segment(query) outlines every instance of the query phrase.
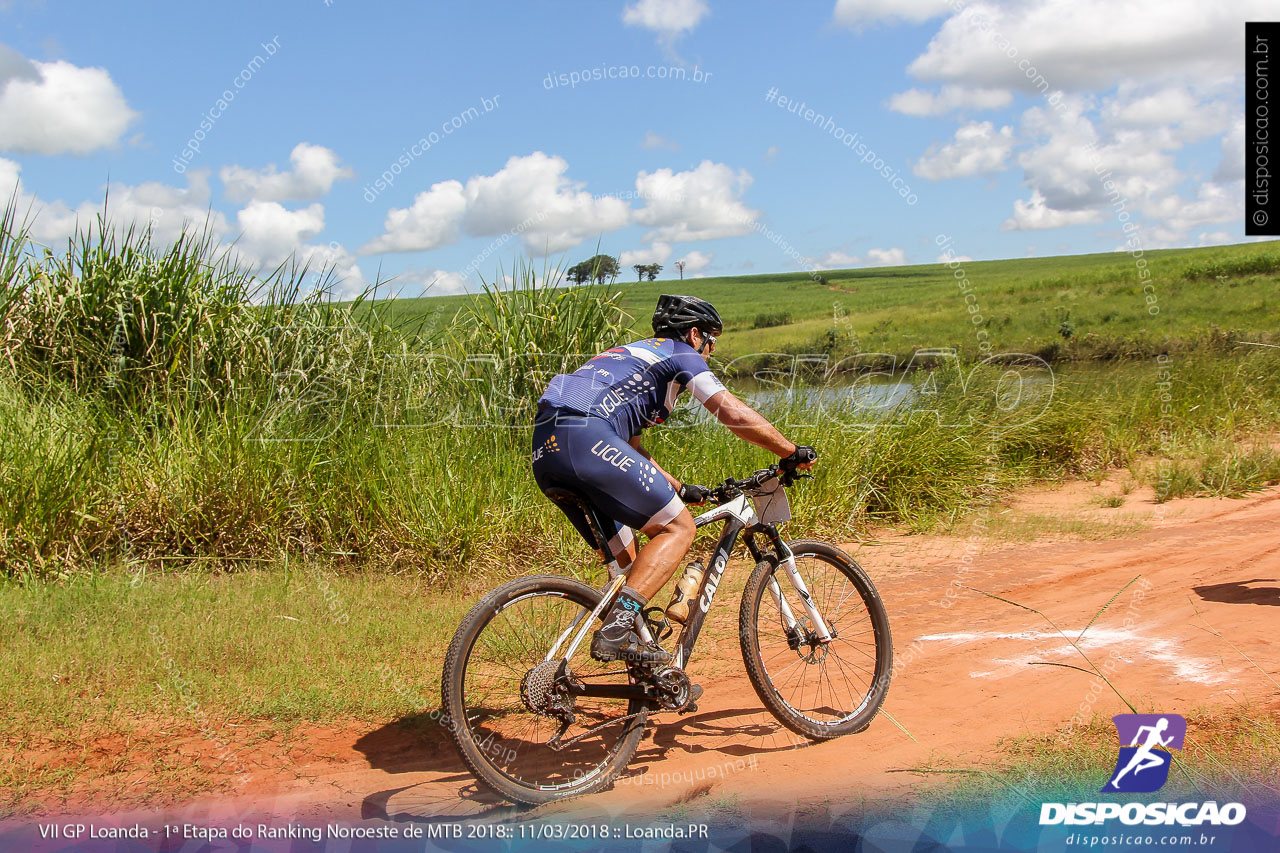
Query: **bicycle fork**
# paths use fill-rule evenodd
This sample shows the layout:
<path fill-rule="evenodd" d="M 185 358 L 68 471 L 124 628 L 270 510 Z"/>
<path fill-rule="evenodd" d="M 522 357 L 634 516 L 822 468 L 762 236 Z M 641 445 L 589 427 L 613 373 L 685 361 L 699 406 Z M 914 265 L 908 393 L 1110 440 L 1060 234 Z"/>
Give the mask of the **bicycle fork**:
<path fill-rule="evenodd" d="M 806 614 L 813 626 L 819 640 L 826 645 L 833 640 L 833 635 L 815 605 L 805 583 L 796 566 L 794 555 L 780 538 L 774 538 L 774 544 L 782 558 L 781 567 L 785 569 L 791 585 L 803 603 Z M 784 628 L 789 636 L 797 633 L 798 622 L 788 602 L 782 594 L 775 572 L 769 581 L 768 589 L 778 607 L 781 614 Z"/>

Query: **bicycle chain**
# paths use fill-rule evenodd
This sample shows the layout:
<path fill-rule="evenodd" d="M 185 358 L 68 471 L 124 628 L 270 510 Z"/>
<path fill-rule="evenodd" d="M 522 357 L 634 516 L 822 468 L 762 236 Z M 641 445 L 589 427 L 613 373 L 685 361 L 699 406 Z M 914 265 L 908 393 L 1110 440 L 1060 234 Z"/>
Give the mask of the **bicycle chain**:
<path fill-rule="evenodd" d="M 581 733 L 564 742 L 554 742 L 555 738 L 548 742 L 548 746 L 554 750 L 559 751 L 588 736 L 603 728 L 620 723 L 633 718 L 659 713 L 664 709 L 648 710 L 630 714 L 592 726 Z"/>
<path fill-rule="evenodd" d="M 691 705 L 686 693 L 686 701 L 678 707 L 661 707 L 633 713 L 592 726 L 567 741 L 559 742 L 554 737 L 548 742 L 548 746 L 557 751 L 563 749 L 603 728 L 623 722 L 636 717 L 645 717 L 651 714 L 655 715 L 667 711 L 678 711 L 682 712 Z M 683 675 L 685 674 L 680 670 L 673 670 Z M 687 689 L 688 681 L 686 675 L 685 680 Z"/>

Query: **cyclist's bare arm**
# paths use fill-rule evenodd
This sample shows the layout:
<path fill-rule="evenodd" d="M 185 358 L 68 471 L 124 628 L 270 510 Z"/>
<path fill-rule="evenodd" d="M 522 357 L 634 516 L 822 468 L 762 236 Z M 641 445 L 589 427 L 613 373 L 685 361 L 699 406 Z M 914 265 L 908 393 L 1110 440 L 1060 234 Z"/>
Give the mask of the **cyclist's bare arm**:
<path fill-rule="evenodd" d="M 630 446 L 634 449 L 645 459 L 658 469 L 671 486 L 678 491 L 681 487 L 682 483 L 666 471 L 662 467 L 647 451 L 641 444 L 642 438 L 639 434 L 629 440 Z"/>
<path fill-rule="evenodd" d="M 724 389 L 707 399 L 704 405 L 723 425 L 740 438 L 784 458 L 795 452 L 797 446 L 785 437 L 765 418 L 730 392 Z M 810 468 L 812 463 L 804 463 L 799 468 Z"/>

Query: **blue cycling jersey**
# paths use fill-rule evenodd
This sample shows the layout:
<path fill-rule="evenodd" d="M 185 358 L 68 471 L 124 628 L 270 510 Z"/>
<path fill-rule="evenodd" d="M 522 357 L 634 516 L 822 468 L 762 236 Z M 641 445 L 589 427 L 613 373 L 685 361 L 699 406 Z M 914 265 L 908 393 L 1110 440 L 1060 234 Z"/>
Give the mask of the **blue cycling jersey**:
<path fill-rule="evenodd" d="M 649 338 L 609 350 L 595 357 L 571 374 L 559 374 L 552 378 L 538 404 L 602 418 L 611 424 L 618 435 L 628 440 L 639 434 L 642 429 L 662 422 L 669 416 L 679 396 L 687 387 L 702 404 L 724 388 L 695 350 L 685 342 L 667 338 Z"/>

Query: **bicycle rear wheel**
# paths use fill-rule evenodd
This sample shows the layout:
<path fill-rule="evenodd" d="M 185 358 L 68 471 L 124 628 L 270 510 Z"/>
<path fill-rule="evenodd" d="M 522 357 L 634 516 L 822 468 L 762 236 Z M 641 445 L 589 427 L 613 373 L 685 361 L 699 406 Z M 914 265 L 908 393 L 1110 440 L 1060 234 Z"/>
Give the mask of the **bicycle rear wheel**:
<path fill-rule="evenodd" d="M 803 603 L 777 560 L 761 560 L 746 584 L 740 610 L 740 638 L 746 670 L 761 701 L 789 729 L 811 739 L 828 739 L 866 729 L 887 695 L 892 657 L 892 645 L 887 615 L 874 585 L 854 560 L 838 548 L 825 543 L 805 540 L 790 543 L 798 571 L 817 609 L 836 638 L 825 644 L 818 640 Z M 796 629 L 788 631 L 775 593 L 784 600 L 798 623 Z"/>
<path fill-rule="evenodd" d="M 465 763 L 479 780 L 512 801 L 534 805 L 597 791 L 609 785 L 631 760 L 643 735 L 646 702 L 634 699 L 570 696 L 564 691 L 565 676 L 543 660 L 560 636 L 577 620 L 588 618 L 601 597 L 599 591 L 578 581 L 556 576 L 534 576 L 507 582 L 484 597 L 465 617 L 448 649 L 442 676 L 443 723 L 450 732 Z M 629 684 L 626 664 L 603 664 L 589 657 L 590 633 L 600 626 L 593 623 L 568 666 L 573 676 L 587 684 Z M 570 713 L 574 719 L 562 736 L 565 747 L 556 750 L 549 745 Z"/>

